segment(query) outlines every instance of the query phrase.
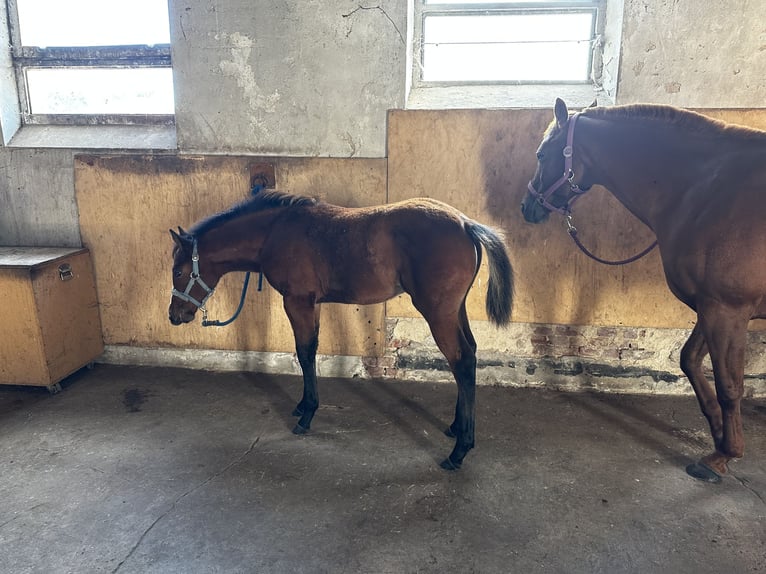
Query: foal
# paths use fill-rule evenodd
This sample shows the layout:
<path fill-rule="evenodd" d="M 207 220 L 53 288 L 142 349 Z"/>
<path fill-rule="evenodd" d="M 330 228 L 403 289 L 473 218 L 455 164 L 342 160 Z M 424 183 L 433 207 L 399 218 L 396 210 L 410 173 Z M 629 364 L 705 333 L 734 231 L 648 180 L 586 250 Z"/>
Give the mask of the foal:
<path fill-rule="evenodd" d="M 495 230 L 472 220 L 449 205 L 430 199 L 414 199 L 388 205 L 363 208 L 345 208 L 305 197 L 276 192 L 261 192 L 247 201 L 197 223 L 188 231 L 170 231 L 174 242 L 173 291 L 168 318 L 175 325 L 192 321 L 198 308 L 202 308 L 221 277 L 230 271 L 260 271 L 283 298 L 284 308 L 293 329 L 298 360 L 303 373 L 304 392 L 293 414 L 300 417 L 292 432 L 300 435 L 308 431 L 318 405 L 315 357 L 317 350 L 321 302 L 367 304 L 380 303 L 404 292 L 429 324 L 434 340 L 446 358 L 459 388 L 454 420 L 445 433 L 457 439 L 453 450 L 441 467 L 456 470 L 474 444 L 475 412 L 476 343 L 468 322 L 465 300 L 482 262 L 482 247 L 488 255 L 489 273 L 486 308 L 490 321 L 501 326 L 509 323 L 513 293 L 513 272 L 503 240 Z"/>

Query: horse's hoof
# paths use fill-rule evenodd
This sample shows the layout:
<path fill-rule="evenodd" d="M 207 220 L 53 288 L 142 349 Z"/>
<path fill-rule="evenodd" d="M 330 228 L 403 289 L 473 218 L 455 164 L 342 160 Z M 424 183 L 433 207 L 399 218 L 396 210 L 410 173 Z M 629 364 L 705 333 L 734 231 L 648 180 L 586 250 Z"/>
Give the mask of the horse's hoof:
<path fill-rule="evenodd" d="M 700 462 L 696 462 L 688 465 L 686 468 L 686 473 L 694 478 L 711 483 L 720 483 L 723 477 L 717 472 L 705 464 Z"/>
<path fill-rule="evenodd" d="M 454 432 L 451 427 L 449 427 L 443 431 L 446 436 L 450 438 L 456 438 L 456 434 Z"/>
<path fill-rule="evenodd" d="M 454 463 L 450 458 L 446 458 L 440 465 L 443 469 L 450 471 L 455 471 L 460 469 L 462 463 Z"/>
<path fill-rule="evenodd" d="M 306 434 L 309 430 L 308 428 L 303 428 L 300 424 L 296 424 L 294 428 L 292 429 L 292 433 L 296 435 L 302 435 Z"/>

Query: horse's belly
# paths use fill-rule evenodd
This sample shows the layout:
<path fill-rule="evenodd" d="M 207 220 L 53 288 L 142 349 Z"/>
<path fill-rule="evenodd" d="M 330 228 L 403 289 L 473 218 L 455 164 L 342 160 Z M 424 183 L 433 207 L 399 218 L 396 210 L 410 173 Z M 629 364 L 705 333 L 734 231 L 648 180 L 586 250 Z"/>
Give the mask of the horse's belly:
<path fill-rule="evenodd" d="M 382 283 L 376 280 L 367 280 L 363 277 L 356 276 L 347 279 L 341 283 L 337 283 L 331 286 L 322 297 L 320 302 L 352 304 L 366 305 L 384 302 L 404 292 L 399 282 Z"/>

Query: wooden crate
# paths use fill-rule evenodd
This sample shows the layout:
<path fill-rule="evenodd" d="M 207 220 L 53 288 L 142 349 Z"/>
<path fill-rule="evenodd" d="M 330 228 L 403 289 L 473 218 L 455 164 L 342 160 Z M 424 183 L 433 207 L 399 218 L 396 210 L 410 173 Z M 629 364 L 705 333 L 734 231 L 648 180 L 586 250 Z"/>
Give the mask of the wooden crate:
<path fill-rule="evenodd" d="M 3 300 L 3 316 L 0 322 L 0 384 L 43 386 L 54 392 L 61 388 L 57 385 L 62 379 L 91 362 L 103 352 L 103 340 L 92 264 L 88 249 L 30 247 L 0 247 L 0 296 Z"/>

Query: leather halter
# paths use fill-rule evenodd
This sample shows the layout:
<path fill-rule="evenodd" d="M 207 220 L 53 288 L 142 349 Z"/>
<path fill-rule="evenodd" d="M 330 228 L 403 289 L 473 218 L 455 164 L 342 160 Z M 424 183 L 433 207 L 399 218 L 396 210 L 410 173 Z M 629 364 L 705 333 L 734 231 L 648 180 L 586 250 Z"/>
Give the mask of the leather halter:
<path fill-rule="evenodd" d="M 619 261 L 612 261 L 603 259 L 595 255 L 583 245 L 577 236 L 577 229 L 572 223 L 571 207 L 587 190 L 580 189 L 578 185 L 573 182 L 574 174 L 572 169 L 573 143 L 574 128 L 580 113 L 574 113 L 569 119 L 566 144 L 562 151 L 565 161 L 564 174 L 544 191 L 537 191 L 530 180 L 528 184 L 528 192 L 546 209 L 559 213 L 565 217 L 569 234 L 579 249 L 586 255 L 597 262 L 608 265 L 621 265 L 633 262 L 648 254 L 658 245 L 656 240 L 648 247 L 636 255 Z M 562 207 L 557 207 L 548 201 L 553 193 L 566 183 L 569 183 L 570 190 L 573 194 Z"/>
<path fill-rule="evenodd" d="M 581 190 L 578 185 L 573 182 L 574 174 L 572 169 L 573 141 L 574 128 L 580 113 L 574 113 L 569 119 L 566 144 L 562 151 L 565 161 L 564 174 L 544 191 L 538 191 L 530 180 L 528 184 L 528 192 L 535 198 L 537 202 L 550 211 L 554 211 L 565 216 L 570 214 L 572 204 L 588 190 Z M 574 195 L 567 202 L 564 206 L 558 207 L 549 202 L 549 198 L 562 186 L 568 183 L 570 190 Z"/>

